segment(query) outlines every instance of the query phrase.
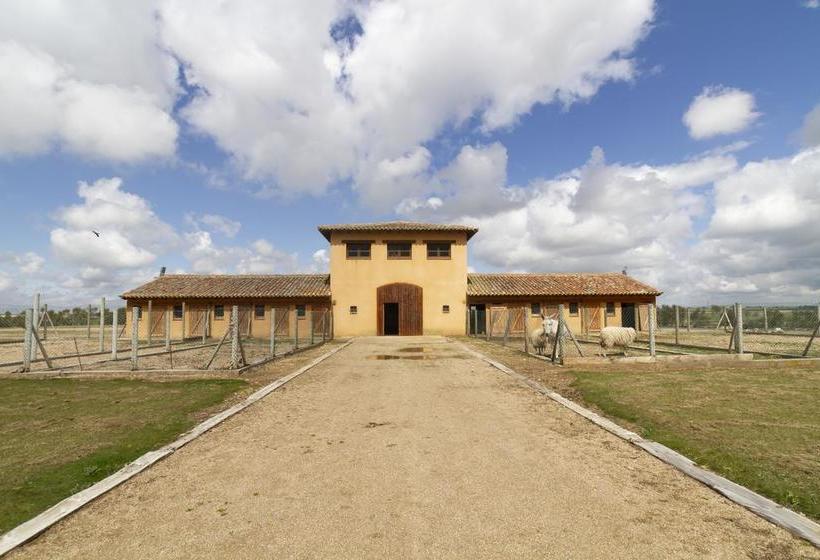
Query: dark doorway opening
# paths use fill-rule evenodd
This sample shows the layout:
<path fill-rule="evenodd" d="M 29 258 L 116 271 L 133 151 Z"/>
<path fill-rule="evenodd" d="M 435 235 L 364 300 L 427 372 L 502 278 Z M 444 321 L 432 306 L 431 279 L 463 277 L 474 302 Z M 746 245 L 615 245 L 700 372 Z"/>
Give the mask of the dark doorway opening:
<path fill-rule="evenodd" d="M 636 328 L 636 323 L 635 304 L 627 303 L 621 303 L 621 310 L 622 326 Z"/>
<path fill-rule="evenodd" d="M 383 303 L 383 322 L 384 320 L 383 331 L 383 335 L 399 335 L 399 303 Z"/>
<path fill-rule="evenodd" d="M 470 324 L 469 334 L 473 335 L 486 334 L 486 308 L 485 304 L 474 304 L 469 306 L 469 326 Z"/>

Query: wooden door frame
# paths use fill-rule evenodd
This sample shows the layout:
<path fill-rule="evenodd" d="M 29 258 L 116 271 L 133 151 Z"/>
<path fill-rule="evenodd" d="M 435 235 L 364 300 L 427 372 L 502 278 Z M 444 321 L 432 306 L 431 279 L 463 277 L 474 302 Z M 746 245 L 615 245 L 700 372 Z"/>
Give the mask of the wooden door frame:
<path fill-rule="evenodd" d="M 377 305 L 377 335 L 384 336 L 384 303 L 397 303 L 399 307 L 399 336 L 423 335 L 423 289 L 418 285 L 407 283 L 390 283 L 378 287 L 376 291 Z"/>

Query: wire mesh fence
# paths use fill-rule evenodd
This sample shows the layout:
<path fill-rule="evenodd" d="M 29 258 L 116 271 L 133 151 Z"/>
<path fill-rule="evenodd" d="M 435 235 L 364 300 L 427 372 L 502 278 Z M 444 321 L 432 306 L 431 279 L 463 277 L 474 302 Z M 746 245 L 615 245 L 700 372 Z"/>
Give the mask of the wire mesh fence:
<path fill-rule="evenodd" d="M 762 357 L 820 357 L 820 347 L 815 341 L 820 320 L 820 306 L 813 305 L 797 306 L 772 306 L 735 304 L 730 306 L 688 307 L 672 305 L 662 305 L 658 307 L 658 327 L 656 338 L 659 344 L 687 350 L 694 353 L 706 351 L 739 352 L 756 354 Z"/>
<path fill-rule="evenodd" d="M 470 335 L 529 353 L 543 354 L 557 362 L 565 358 L 588 357 L 600 355 L 644 356 L 700 354 L 751 354 L 755 357 L 793 358 L 820 357 L 820 305 L 791 306 L 744 305 L 691 307 L 646 304 L 636 307 L 635 322 L 639 325 L 627 344 L 616 344 L 619 350 L 613 354 L 607 348 L 602 332 L 607 327 L 601 319 L 602 307 L 581 308 L 570 322 L 562 305 L 550 306 L 539 305 L 540 314 L 531 313 L 535 306 L 488 306 L 480 316 L 474 308 L 469 311 Z M 562 335 L 559 339 L 556 334 L 559 322 Z"/>
<path fill-rule="evenodd" d="M 169 305 L 150 302 L 130 307 L 108 308 L 105 298 L 94 304 L 57 310 L 38 297 L 31 308 L 7 309 L 0 314 L 0 372 L 31 371 L 200 370 L 239 369 L 324 342 L 332 337 L 332 316 L 328 308 L 303 305 L 278 306 L 260 305 Z"/>

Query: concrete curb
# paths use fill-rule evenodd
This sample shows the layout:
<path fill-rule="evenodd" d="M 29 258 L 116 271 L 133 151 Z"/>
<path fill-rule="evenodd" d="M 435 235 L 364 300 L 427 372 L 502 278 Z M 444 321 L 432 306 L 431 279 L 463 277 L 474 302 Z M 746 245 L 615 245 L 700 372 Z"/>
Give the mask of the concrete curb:
<path fill-rule="evenodd" d="M 250 406 L 293 379 L 309 370 L 352 343 L 351 340 L 325 353 L 299 369 L 261 388 L 239 403 L 207 419 L 173 442 L 159 449 L 146 453 L 116 472 L 88 488 L 68 497 L 35 517 L 12 529 L 0 537 L 0 557 L 46 530 L 57 522 L 171 454 L 226 420 Z"/>
<path fill-rule="evenodd" d="M 733 502 L 763 518 L 820 548 L 820 524 L 761 495 L 712 472 L 705 470 L 683 455 L 661 444 L 644 438 L 587 409 L 551 390 L 539 383 L 517 372 L 460 342 L 456 342 L 466 351 L 538 392 L 587 419 L 598 426 L 640 448 L 714 490 Z"/>

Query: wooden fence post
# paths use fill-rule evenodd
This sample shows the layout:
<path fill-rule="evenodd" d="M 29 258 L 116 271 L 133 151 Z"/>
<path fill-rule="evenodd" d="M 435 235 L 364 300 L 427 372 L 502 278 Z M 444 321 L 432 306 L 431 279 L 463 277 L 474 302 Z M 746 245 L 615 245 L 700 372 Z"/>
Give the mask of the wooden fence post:
<path fill-rule="evenodd" d="M 93 307 L 89 304 L 87 308 L 87 337 L 90 341 L 91 335 L 91 307 Z"/>
<path fill-rule="evenodd" d="M 736 337 L 736 353 L 743 354 L 744 350 L 743 341 L 743 311 L 742 304 L 736 303 L 735 306 L 735 315 Z"/>
<path fill-rule="evenodd" d="M 24 334 L 23 357 L 23 371 L 26 372 L 30 371 L 32 358 L 32 341 L 33 309 L 25 309 L 25 329 Z"/>
<path fill-rule="evenodd" d="M 687 332 L 691 332 L 691 321 L 690 308 L 688 307 L 687 306 L 686 311 Z"/>
<path fill-rule="evenodd" d="M 147 332 L 147 344 L 150 346 L 152 343 L 153 318 L 152 315 L 152 300 L 149 299 L 148 302 L 146 318 Z"/>
<path fill-rule="evenodd" d="M 313 305 L 311 305 L 311 309 L 308 313 L 307 309 L 306 312 L 308 315 L 309 342 L 309 344 L 311 347 L 314 343 L 314 333 L 313 322 L 314 324 L 313 318 L 314 312 Z"/>
<path fill-rule="evenodd" d="M 32 324 L 33 330 L 38 330 L 39 326 L 40 298 L 40 292 L 34 294 L 33 300 L 32 317 Z M 30 350 L 31 360 L 35 360 L 37 357 L 37 344 L 31 344 Z"/>
<path fill-rule="evenodd" d="M 111 346 L 112 344 L 111 359 L 113 360 L 117 360 L 118 346 L 118 309 L 113 307 L 112 312 L 112 325 Z"/>
<path fill-rule="evenodd" d="M 507 319 L 505 327 L 504 335 L 503 340 L 503 345 L 506 346 L 508 342 L 508 339 L 511 326 L 512 313 L 511 309 L 507 306 Z"/>
<path fill-rule="evenodd" d="M 239 309 L 237 305 L 232 305 L 230 325 L 231 333 L 231 344 L 230 369 L 238 369 L 240 360 L 239 355 Z"/>
<path fill-rule="evenodd" d="M 276 333 L 276 308 L 272 306 L 270 310 L 270 341 L 269 339 L 270 348 L 269 352 L 271 357 L 275 357 Z"/>
<path fill-rule="evenodd" d="M 299 333 L 299 322 L 298 307 L 294 306 L 295 325 L 294 340 L 294 349 L 298 349 Z"/>
<path fill-rule="evenodd" d="M 656 348 L 655 346 L 656 342 L 655 338 L 656 322 L 656 307 L 654 303 L 650 303 L 648 306 L 648 316 L 649 342 L 649 350 L 651 358 L 656 356 Z"/>
<path fill-rule="evenodd" d="M 764 305 L 763 309 L 764 331 L 764 332 L 768 332 L 768 322 L 767 309 Z"/>
<path fill-rule="evenodd" d="M 47 340 L 47 333 L 48 321 L 50 320 L 50 316 L 48 314 L 48 304 L 44 304 L 43 307 L 43 336 L 42 340 L 44 341 Z"/>
<path fill-rule="evenodd" d="M 173 308 L 172 306 L 170 313 L 168 307 L 166 305 L 165 314 L 165 351 L 170 353 L 171 349 L 171 334 L 172 320 Z"/>
<path fill-rule="evenodd" d="M 105 322 L 106 304 L 105 297 L 100 298 L 100 311 L 99 334 L 99 351 L 100 353 L 104 352 L 104 344 L 105 334 L 104 330 Z"/>
<path fill-rule="evenodd" d="M 140 308 L 136 307 L 132 307 L 131 312 L 132 327 L 131 338 L 131 370 L 138 370 L 138 357 L 139 335 L 139 313 Z"/>
<path fill-rule="evenodd" d="M 564 364 L 564 347 L 563 343 L 565 324 L 564 307 L 564 303 L 558 303 L 558 324 L 556 334 L 556 339 L 553 351 L 553 362 Z"/>
<path fill-rule="evenodd" d="M 674 333 L 675 337 L 675 345 L 679 345 L 679 335 L 680 319 L 679 306 L 675 304 L 674 308 L 675 316 L 675 329 Z"/>

